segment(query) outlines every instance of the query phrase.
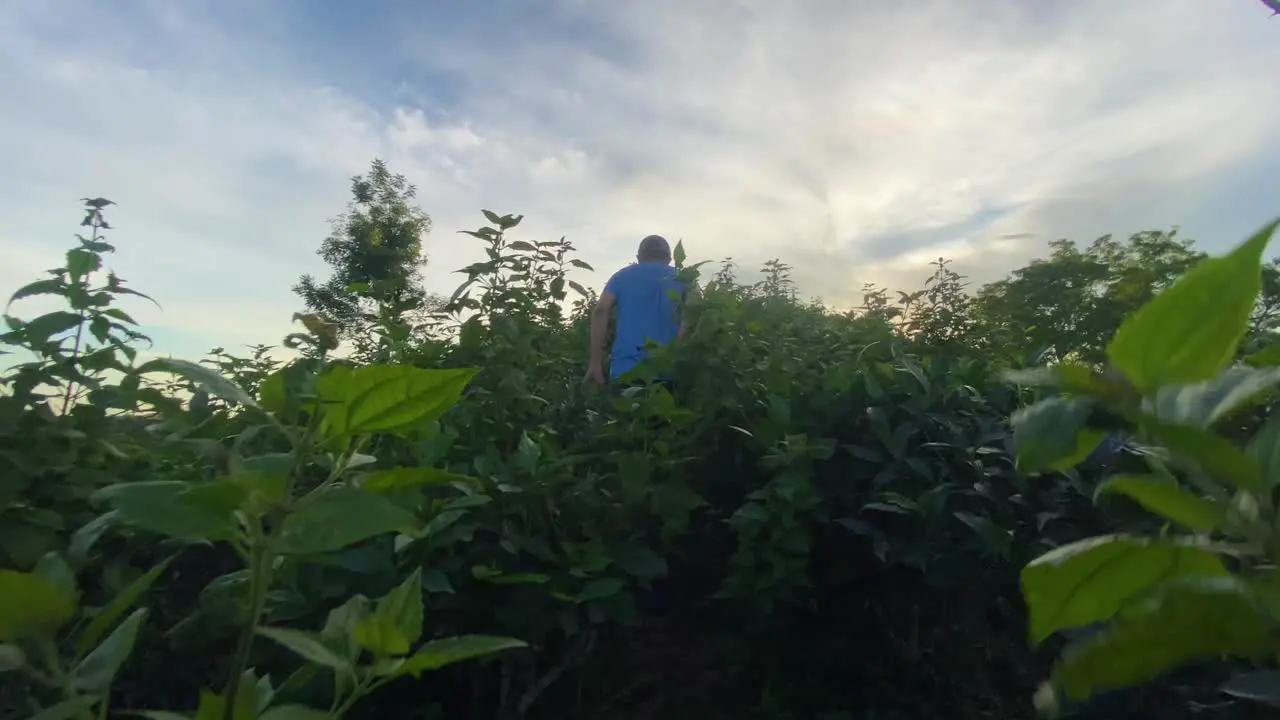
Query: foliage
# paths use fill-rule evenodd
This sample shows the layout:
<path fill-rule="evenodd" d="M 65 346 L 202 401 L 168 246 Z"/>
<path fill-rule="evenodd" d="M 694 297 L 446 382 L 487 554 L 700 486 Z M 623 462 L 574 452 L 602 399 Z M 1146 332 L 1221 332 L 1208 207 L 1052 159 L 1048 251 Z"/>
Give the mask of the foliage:
<path fill-rule="evenodd" d="M 105 413 L 155 371 L 183 377 L 199 395 L 184 407 L 170 398 L 154 404 L 164 417 L 157 429 L 180 436 L 206 419 L 209 398 L 225 403 L 225 411 L 244 421 L 225 459 L 226 471 L 205 479 L 128 480 L 106 484 L 90 498 L 105 509 L 63 547 L 45 553 L 30 571 L 0 570 L 0 641 L 4 642 L 5 671 L 25 671 L 38 689 L 31 698 L 43 716 L 77 718 L 105 715 L 119 669 L 131 656 L 149 611 L 131 608 L 156 581 L 172 559 L 159 564 L 111 597 L 98 611 L 80 613 L 76 566 L 109 529 L 170 540 L 178 551 L 186 544 L 226 543 L 244 563 L 242 628 L 223 691 L 217 694 L 202 690 L 193 718 L 340 717 L 361 697 L 401 676 L 417 676 L 461 660 L 526 645 L 518 640 L 484 636 L 441 637 L 418 646 L 424 631 L 421 578 L 417 571 L 374 603 L 357 593 L 333 611 L 317 634 L 282 626 L 263 626 L 268 599 L 281 576 L 295 567 L 381 536 L 424 537 L 421 490 L 406 484 L 382 484 L 376 458 L 360 452 L 373 434 L 409 436 L 423 423 L 433 423 L 457 402 L 475 371 L 425 370 L 402 365 L 372 364 L 353 368 L 324 357 L 338 343 L 334 329 L 312 316 L 299 317 L 309 329 L 290 338 L 315 350 L 306 360 L 259 378 L 256 398 L 241 386 L 199 363 L 165 358 L 130 367 L 117 363 L 107 366 L 125 375 L 115 389 L 122 392 L 89 396 L 85 405 L 70 406 L 75 382 L 101 391 L 105 384 L 97 376 L 85 375 L 83 358 L 102 350 L 80 344 L 78 331 L 68 320 L 63 331 L 77 331 L 71 350 L 35 330 L 47 315 L 29 322 L 11 321 L 10 343 L 42 355 L 38 361 L 18 366 L 5 382 L 17 389 L 8 399 L 30 415 L 47 408 L 46 396 L 35 394 L 32 375 L 62 390 L 62 411 L 53 417 L 76 421 L 75 412 L 85 407 Z M 333 672 L 332 699 L 327 714 L 288 702 L 275 703 L 277 691 L 249 665 L 253 641 L 258 634 Z M 68 254 L 68 268 L 54 272 L 59 284 L 42 286 L 67 298 L 79 321 L 103 343 L 116 338 L 93 326 L 110 294 L 95 304 L 85 302 L 88 275 L 109 247 L 96 238 L 105 201 L 90 201 L 87 223 L 96 231 Z M 32 296 L 39 287 L 27 286 L 17 296 Z M 95 252 L 93 263 L 82 260 L 80 253 Z M 112 275 L 108 286 L 118 291 L 121 285 Z"/>
<path fill-rule="evenodd" d="M 201 361 L 138 358 L 140 332 L 114 302 L 130 292 L 117 278 L 101 282 L 105 199 L 86 207 L 91 235 L 53 276 L 17 294 L 58 294 L 70 310 L 10 324 L 3 341 L 19 355 L 0 396 L 0 459 L 6 501 L 0 514 L 0 666 L 0 715 L 77 717 L 147 707 L 152 718 L 430 717 L 523 718 L 653 717 L 813 718 L 1026 717 L 1041 658 L 1027 646 L 1070 626 L 1120 618 L 1105 643 L 1151 642 L 1171 657 L 1228 637 L 1253 650 L 1249 609 L 1267 608 L 1254 576 L 1267 573 L 1270 455 L 1263 439 L 1239 449 L 1233 439 L 1273 435 L 1265 403 L 1246 413 L 1244 400 L 1264 399 L 1273 380 L 1274 266 L 1242 284 L 1221 261 L 1170 285 L 1200 254 L 1166 233 L 1066 249 L 974 294 L 944 260 L 917 293 L 869 288 L 861 312 L 838 312 L 799 299 L 785 262 L 768 262 L 756 283 L 674 252 L 681 276 L 704 287 L 679 347 L 657 349 L 630 387 L 605 390 L 581 385 L 594 292 L 574 278 L 590 269 L 569 241 L 520 239 L 521 216 L 483 211 L 485 225 L 464 233 L 479 246 L 459 288 L 435 303 L 416 292 L 408 186 L 376 162 L 331 242 L 334 254 L 333 307 L 312 303 L 281 349 L 257 345 L 241 356 L 217 348 Z M 1063 658 L 1050 680 L 1063 690 L 1156 676 L 1161 653 L 1113 654 L 1093 663 Z M 1245 320 L 1202 322 L 1203 333 L 1166 332 L 1168 311 L 1132 313 L 1153 297 Z M 1064 588 L 1091 574 L 1104 594 L 1082 604 L 1063 601 Z M 1174 690 L 1219 704 L 1207 669 Z M 1198 467 L 1223 493 L 1170 491 L 1169 474 L 1199 484 Z M 1204 632 L 1162 634 L 1155 603 Z M 1178 716 L 1165 682 L 1139 703 Z M 1159 535 L 1144 506 L 1188 529 Z M 1236 679 L 1235 694 L 1258 696 L 1257 672 Z M 373 258 L 374 237 L 393 238 L 396 251 Z M 1003 375 L 1064 387 L 1010 387 Z M 1117 428 L 1136 431 L 1136 440 L 1117 453 Z M 1214 626 L 1204 608 L 1218 608 L 1236 625 Z M 1123 592 L 1169 586 L 1128 605 Z M 661 373 L 679 378 L 673 389 L 646 382 Z M 1216 291 L 1193 290 L 1206 272 Z"/>
<path fill-rule="evenodd" d="M 1097 492 L 1125 496 L 1168 521 L 1170 527 L 1157 538 L 1140 538 L 1126 533 L 1090 538 L 1053 550 L 1029 564 L 1021 577 L 1030 613 L 1031 640 L 1036 643 L 1063 629 L 1102 623 L 1100 631 L 1073 644 L 1055 667 L 1040 699 L 1052 709 L 1059 693 L 1076 702 L 1100 692 L 1148 681 L 1190 662 L 1230 656 L 1254 660 L 1275 657 L 1280 606 L 1276 574 L 1275 485 L 1280 478 L 1273 460 L 1278 422 L 1269 418 L 1243 448 L 1214 432 L 1215 426 L 1270 397 L 1280 377 L 1277 369 L 1234 365 L 1263 284 L 1263 254 L 1279 220 L 1224 257 L 1202 260 L 1168 288 L 1126 319 L 1106 347 L 1107 364 L 1103 369 L 1069 362 L 1015 378 L 1056 388 L 1061 393 L 1020 410 L 1013 418 L 1019 460 L 1041 469 L 1073 466 L 1097 444 L 1104 431 L 1121 426 L 1132 430 L 1147 456 L 1148 474 L 1119 474 L 1100 485 Z M 1266 701 L 1280 703 L 1280 694 L 1268 692 Z"/>
<path fill-rule="evenodd" d="M 422 236 L 431 230 L 431 218 L 412 203 L 417 191 L 402 174 L 393 175 L 384 161 L 375 158 L 367 175 L 353 177 L 351 183 L 353 199 L 346 212 L 334 221 L 331 234 L 322 243 L 319 254 L 333 269 L 333 275 L 321 284 L 309 275 L 302 276 L 294 289 L 309 309 L 329 321 L 337 323 L 344 333 L 354 333 L 362 322 L 369 323 L 379 316 L 382 307 L 390 307 L 398 314 L 422 304 L 426 295 L 420 283 L 419 267 L 425 259 L 422 249 Z"/>

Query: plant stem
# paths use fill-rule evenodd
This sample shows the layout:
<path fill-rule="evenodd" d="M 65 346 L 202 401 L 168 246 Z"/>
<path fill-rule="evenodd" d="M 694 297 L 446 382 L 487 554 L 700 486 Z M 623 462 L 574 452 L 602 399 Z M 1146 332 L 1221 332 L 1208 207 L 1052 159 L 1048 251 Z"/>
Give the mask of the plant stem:
<path fill-rule="evenodd" d="M 83 332 L 87 315 L 86 309 L 81 308 L 79 312 L 79 322 L 76 327 L 75 339 L 70 362 L 75 363 L 79 356 L 81 350 L 83 338 Z M 64 395 L 60 414 L 66 415 L 76 385 L 74 380 L 69 380 Z M 91 233 L 91 240 L 97 242 L 100 238 L 100 228 L 99 221 L 94 218 Z M 91 276 L 87 274 L 81 281 L 87 288 Z"/>
<path fill-rule="evenodd" d="M 233 720 L 234 712 L 241 679 L 248 665 L 253 640 L 264 610 L 272 572 L 273 555 L 270 551 L 259 520 L 255 519 L 251 527 L 249 568 L 250 574 L 250 615 L 240 637 L 224 693 L 224 711 L 223 720 Z"/>

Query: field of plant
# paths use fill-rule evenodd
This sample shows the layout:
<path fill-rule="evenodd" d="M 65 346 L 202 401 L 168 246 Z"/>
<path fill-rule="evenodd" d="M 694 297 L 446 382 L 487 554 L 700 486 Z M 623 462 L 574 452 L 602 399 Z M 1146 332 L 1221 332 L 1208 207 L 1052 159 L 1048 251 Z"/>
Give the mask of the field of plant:
<path fill-rule="evenodd" d="M 1270 341 L 1280 317 L 1280 269 L 1262 259 L 1272 227 L 1212 260 L 1170 231 L 1052 245 L 1051 254 L 984 288 L 968 288 L 944 261 L 915 293 L 866 287 L 863 306 L 847 313 L 798 299 L 784 263 L 770 262 L 759 275 L 677 256 L 677 265 L 704 288 L 685 342 L 657 352 L 645 373 L 673 372 L 675 390 L 642 383 L 618 394 L 582 385 L 592 291 L 567 278 L 578 262 L 570 242 L 521 237 L 518 217 L 485 212 L 486 225 L 468 233 L 483 258 L 449 296 L 425 292 L 415 275 L 428 218 L 412 205 L 412 188 L 376 162 L 321 249 L 335 277 L 298 283 L 304 306 L 283 362 L 264 345 L 241 355 L 217 349 L 201 362 L 155 358 L 129 307 L 152 301 L 109 272 L 109 200 L 86 199 L 82 233 L 59 268 L 15 293 L 1 338 L 12 366 L 0 379 L 0 717 L 48 720 L 117 717 L 292 720 L 311 718 L 757 718 L 764 720 L 1027 718 L 1101 695 L 1128 717 L 1252 717 L 1280 696 L 1280 682 L 1267 669 L 1280 649 L 1280 545 L 1274 488 L 1280 477 L 1280 421 L 1267 421 L 1280 355 Z M 61 310 L 25 317 L 21 306 L 35 296 L 61 298 Z"/>

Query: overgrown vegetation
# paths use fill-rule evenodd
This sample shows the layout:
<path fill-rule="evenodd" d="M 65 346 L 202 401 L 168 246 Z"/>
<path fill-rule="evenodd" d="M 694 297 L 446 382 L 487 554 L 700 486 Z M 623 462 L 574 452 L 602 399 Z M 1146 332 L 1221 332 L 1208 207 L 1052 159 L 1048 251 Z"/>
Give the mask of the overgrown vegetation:
<path fill-rule="evenodd" d="M 1129 716 L 1227 716 L 1280 696 L 1267 665 L 1277 655 L 1275 422 L 1269 420 L 1279 271 L 1261 261 L 1271 227 L 1228 256 L 1205 261 L 1192 244 L 1164 231 L 1054 248 L 1052 255 L 972 294 L 944 261 L 918 293 L 868 289 L 863 308 L 846 314 L 798 300 L 783 263 L 769 263 L 759 284 L 676 258 L 705 287 L 686 342 L 656 355 L 647 371 L 676 373 L 675 395 L 658 384 L 611 396 L 581 385 L 591 291 L 567 277 L 577 261 L 571 243 L 518 238 L 520 217 L 485 212 L 486 225 L 468 233 L 485 254 L 455 293 L 433 300 L 414 275 L 426 222 L 405 182 L 378 163 L 353 185 L 355 202 L 326 245 L 335 278 L 298 286 L 309 307 L 283 345 L 295 358 L 282 363 L 263 345 L 240 357 L 217 348 L 204 362 L 140 358 L 146 338 L 122 305 L 140 295 L 104 269 L 107 199 L 86 199 L 85 232 L 62 266 L 12 297 L 59 296 L 66 308 L 25 320 L 5 315 L 14 366 L 0 378 L 0 715 L 8 717 L 296 718 L 1029 718 L 1036 686 L 1043 711 L 1118 687 L 1143 686 L 1121 699 Z M 1094 629 L 1059 658 L 1060 634 Z"/>

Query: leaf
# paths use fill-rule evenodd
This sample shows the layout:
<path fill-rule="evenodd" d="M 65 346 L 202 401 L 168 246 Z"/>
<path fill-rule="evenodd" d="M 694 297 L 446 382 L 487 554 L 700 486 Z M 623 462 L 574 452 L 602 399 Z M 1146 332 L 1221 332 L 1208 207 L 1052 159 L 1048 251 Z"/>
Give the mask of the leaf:
<path fill-rule="evenodd" d="M 116 622 L 155 582 L 177 555 L 168 558 L 157 564 L 118 593 L 89 623 L 85 630 L 81 632 L 77 642 L 77 657 L 83 657 Z"/>
<path fill-rule="evenodd" d="M 28 720 L 74 720 L 83 716 L 94 708 L 99 703 L 99 698 L 85 695 L 67 699 L 32 716 Z"/>
<path fill-rule="evenodd" d="M 385 617 L 381 617 L 374 615 L 361 620 L 355 627 L 353 633 L 353 638 L 359 646 L 380 657 L 404 655 L 409 652 L 411 644 L 405 636 L 391 620 Z"/>
<path fill-rule="evenodd" d="M 1108 360 L 1145 394 L 1152 394 L 1163 386 L 1191 384 L 1212 379 L 1230 363 L 1244 334 L 1257 296 L 1261 289 L 1262 255 L 1280 220 L 1270 223 L 1228 255 L 1203 260 L 1137 312 L 1125 320 L 1107 347 Z"/>
<path fill-rule="evenodd" d="M 1052 671 L 1051 683 L 1074 701 L 1082 701 L 1100 692 L 1139 685 L 1194 660 L 1227 656 L 1257 658 L 1273 653 L 1275 625 L 1266 609 L 1266 604 L 1251 587 L 1235 576 L 1185 577 L 1170 583 L 1152 597 L 1130 609 L 1110 627 L 1099 634 L 1071 645 Z"/>
<path fill-rule="evenodd" d="M 74 616 L 76 609 L 75 597 L 58 588 L 56 584 L 40 576 L 0 568 L 0 642 L 35 637 L 48 637 Z"/>
<path fill-rule="evenodd" d="M 421 637 L 423 630 L 422 570 L 418 566 L 403 582 L 377 602 L 374 615 L 391 619 L 410 643 L 416 643 Z"/>
<path fill-rule="evenodd" d="M 100 255 L 85 249 L 75 248 L 67 252 L 65 257 L 68 274 L 77 279 L 101 269 L 102 265 L 102 259 Z"/>
<path fill-rule="evenodd" d="M 257 634 L 272 640 L 297 654 L 312 663 L 339 670 L 348 670 L 351 666 L 351 662 L 338 655 L 315 634 L 287 628 L 269 627 L 257 628 Z"/>
<path fill-rule="evenodd" d="M 647 547 L 638 544 L 630 543 L 615 548 L 611 554 L 614 561 L 622 570 L 635 577 L 650 580 L 666 576 L 668 572 L 668 566 L 666 560 Z"/>
<path fill-rule="evenodd" d="M 26 667 L 26 656 L 22 649 L 18 645 L 10 644 L 0 644 L 0 673 L 16 671 Z"/>
<path fill-rule="evenodd" d="M 614 596 L 621 592 L 625 586 L 623 582 L 615 578 L 602 578 L 593 580 L 586 585 L 576 598 L 576 602 L 583 603 L 595 600 L 599 600 Z"/>
<path fill-rule="evenodd" d="M 370 612 L 370 603 L 367 597 L 360 595 L 353 595 L 342 605 L 330 611 L 320 635 L 322 641 L 329 647 L 337 650 L 353 664 L 360 656 L 360 647 L 355 644 L 353 636 L 355 628 Z"/>
<path fill-rule="evenodd" d="M 32 569 L 32 573 L 52 582 L 63 592 L 73 597 L 78 595 L 75 573 L 64 559 L 56 552 L 51 551 L 44 554 Z"/>
<path fill-rule="evenodd" d="M 330 552 L 378 535 L 393 532 L 412 530 L 418 523 L 413 515 L 390 502 L 387 498 L 361 489 L 343 486 L 322 491 L 309 502 L 285 518 L 281 529 L 282 551 L 287 553 L 308 554 Z"/>
<path fill-rule="evenodd" d="M 1017 410 L 1010 419 L 1014 429 L 1014 444 L 1018 469 L 1024 472 L 1068 469 L 1082 461 L 1101 443 L 1105 436 L 1102 432 L 1084 427 L 1093 409 L 1093 400 L 1086 398 L 1054 397 Z"/>
<path fill-rule="evenodd" d="M 1272 670 L 1259 670 L 1237 674 L 1218 689 L 1228 695 L 1261 703 L 1280 709 L 1280 672 Z"/>
<path fill-rule="evenodd" d="M 1245 406 L 1280 382 L 1280 368 L 1255 369 L 1246 367 L 1229 368 L 1213 379 L 1191 385 L 1183 385 L 1163 387 L 1158 390 L 1153 400 L 1153 414 L 1165 423 L 1207 427 Z"/>
<path fill-rule="evenodd" d="M 292 704 L 271 708 L 261 715 L 257 720 L 328 720 L 333 717 L 329 712 L 313 709 L 302 705 Z"/>
<path fill-rule="evenodd" d="M 1021 579 L 1023 594 L 1029 609 L 1031 642 L 1038 645 L 1057 631 L 1090 625 L 1110 618 L 1128 604 L 1165 581 L 1184 575 L 1225 576 L 1228 572 L 1218 557 L 1193 543 L 1174 540 L 1160 541 L 1113 535 L 1092 538 L 1062 546 L 1039 557 L 1024 568 Z"/>
<path fill-rule="evenodd" d="M 1232 484 L 1237 487 L 1253 490 L 1261 490 L 1262 480 L 1261 470 L 1256 460 L 1227 439 L 1202 429 L 1188 426 L 1168 425 L 1143 420 L 1142 428 L 1177 457 L 1194 465 L 1212 477 Z"/>
<path fill-rule="evenodd" d="M 1225 520 L 1223 511 L 1211 501 L 1191 494 L 1172 481 L 1151 476 L 1123 475 L 1108 480 L 1098 487 L 1096 494 L 1119 494 L 1129 497 L 1150 511 L 1199 532 L 1208 532 L 1217 528 Z"/>
<path fill-rule="evenodd" d="M 89 561 L 89 552 L 96 543 L 102 536 L 119 519 L 119 513 L 113 510 L 99 516 L 84 525 L 73 533 L 68 543 L 67 554 L 75 564 L 82 565 Z"/>
<path fill-rule="evenodd" d="M 377 493 L 389 493 L 459 482 L 471 485 L 479 485 L 479 479 L 431 467 L 402 467 L 372 472 L 366 475 L 361 483 L 362 489 Z"/>
<path fill-rule="evenodd" d="M 82 321 L 80 314 L 64 311 L 55 311 L 38 317 L 26 323 L 21 327 L 23 331 L 33 344 L 42 344 L 57 335 L 79 326 Z"/>
<path fill-rule="evenodd" d="M 462 391 L 479 370 L 471 369 L 428 370 L 405 365 L 369 365 L 354 369 L 337 365 L 316 379 L 318 397 L 324 405 L 322 431 L 326 437 L 335 438 L 380 432 L 393 433 L 422 427 L 440 417 L 460 399 Z"/>
<path fill-rule="evenodd" d="M 430 641 L 394 669 L 394 676 L 411 675 L 417 679 L 422 672 L 441 668 L 458 662 L 494 654 L 505 650 L 527 648 L 527 644 L 519 640 L 509 638 L 478 635 L 466 635 Z"/>
<path fill-rule="evenodd" d="M 105 692 L 112 682 L 120 667 L 133 651 L 139 630 L 148 613 L 146 608 L 137 609 L 127 618 L 74 668 L 71 675 L 72 688 L 81 691 L 100 693 Z"/>
<path fill-rule="evenodd" d="M 1280 482 L 1280 414 L 1273 413 L 1256 433 L 1246 448 L 1246 453 L 1258 466 L 1264 487 L 1273 487 Z"/>
<path fill-rule="evenodd" d="M 13 293 L 7 304 L 9 305 L 19 300 L 35 296 L 51 294 L 64 295 L 67 287 L 63 281 L 56 279 L 48 279 L 36 281 L 24 286 Z"/>
<path fill-rule="evenodd" d="M 197 387 L 206 391 L 212 396 L 249 407 L 258 407 L 257 403 L 247 392 L 215 370 L 200 364 L 175 358 L 161 358 L 144 363 L 138 370 L 139 375 L 158 371 L 172 373 L 184 378 Z"/>
<path fill-rule="evenodd" d="M 211 502 L 219 496 L 206 490 L 187 497 L 186 493 L 199 486 L 179 481 L 145 481 L 112 485 L 98 491 L 93 497 L 95 502 L 105 502 L 118 512 L 121 520 L 133 526 L 179 539 L 198 541 L 231 540 L 240 534 L 229 509 L 213 506 Z"/>

